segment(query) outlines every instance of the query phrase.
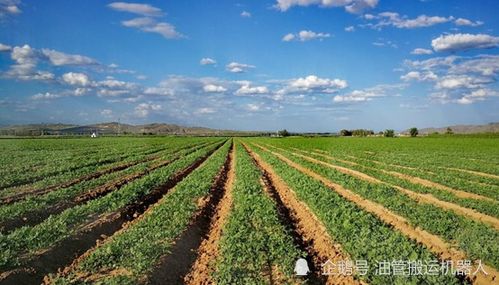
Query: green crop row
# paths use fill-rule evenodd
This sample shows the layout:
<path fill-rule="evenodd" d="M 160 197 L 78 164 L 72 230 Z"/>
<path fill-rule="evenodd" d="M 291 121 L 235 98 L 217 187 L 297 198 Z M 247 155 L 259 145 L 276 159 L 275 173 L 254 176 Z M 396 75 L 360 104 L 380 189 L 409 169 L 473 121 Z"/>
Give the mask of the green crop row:
<path fill-rule="evenodd" d="M 21 167 L 16 169 L 15 167 L 11 168 L 0 180 L 0 187 L 4 188 L 12 186 L 20 185 L 45 178 L 49 176 L 54 176 L 69 172 L 77 171 L 80 172 L 88 168 L 92 169 L 100 166 L 117 162 L 135 153 L 143 151 L 150 151 L 150 147 L 146 146 L 136 147 L 138 146 L 131 146 L 123 147 L 119 144 L 103 150 L 93 155 L 69 155 L 61 161 L 57 159 L 59 153 L 48 151 L 41 160 L 46 163 L 33 167 L 34 166 L 23 165 L 21 160 L 18 162 Z M 154 147 L 159 150 L 164 147 L 159 145 Z"/>
<path fill-rule="evenodd" d="M 375 164 L 353 165 L 343 162 L 335 157 L 331 159 L 324 157 L 323 155 L 307 152 L 304 154 L 316 159 L 336 165 L 356 170 L 369 175 L 387 183 L 402 187 L 423 194 L 430 194 L 441 200 L 457 204 L 467 208 L 473 209 L 482 213 L 499 218 L 499 206 L 497 202 L 482 200 L 463 198 L 458 197 L 451 192 L 440 190 L 414 183 L 390 174 L 383 172 L 378 165 Z"/>
<path fill-rule="evenodd" d="M 499 154 L 497 150 L 497 139 L 483 138 L 418 138 L 414 139 L 406 138 L 389 139 L 385 138 L 316 138 L 312 139 L 292 138 L 293 139 L 270 140 L 266 141 L 289 147 L 293 146 L 307 150 L 320 149 L 330 152 L 343 159 L 351 159 L 350 155 L 363 159 L 374 160 L 389 164 L 397 164 L 421 169 L 438 173 L 447 173 L 453 176 L 474 178 L 477 182 L 481 181 L 488 184 L 497 185 L 497 179 L 493 179 L 474 175 L 464 176 L 455 172 L 444 169 L 447 167 L 474 170 L 499 175 L 497 165 L 499 161 Z"/>
<path fill-rule="evenodd" d="M 356 193 L 369 200 L 373 201 L 382 205 L 388 209 L 406 218 L 410 224 L 421 228 L 433 234 L 440 236 L 450 244 L 454 244 L 467 253 L 469 258 L 474 259 L 480 259 L 495 268 L 499 268 L 499 232 L 490 226 L 469 219 L 459 215 L 449 210 L 445 210 L 434 205 L 423 203 L 419 203 L 403 193 L 394 188 L 387 185 L 371 183 L 342 173 L 332 168 L 316 164 L 302 158 L 281 151 L 277 151 L 293 161 L 302 165 Z"/>
<path fill-rule="evenodd" d="M 40 212 L 61 203 L 71 201 L 76 197 L 90 190 L 103 185 L 109 182 L 119 180 L 125 176 L 136 173 L 143 173 L 153 165 L 159 161 L 166 161 L 179 158 L 183 151 L 193 151 L 205 146 L 205 144 L 198 144 L 194 145 L 186 143 L 185 145 L 175 145 L 169 146 L 168 150 L 163 152 L 160 157 L 156 160 L 145 162 L 131 167 L 124 170 L 111 173 L 96 179 L 81 182 L 70 187 L 52 191 L 44 195 L 29 197 L 24 200 L 12 204 L 0 206 L 0 224 L 5 221 L 20 217 L 26 214 Z"/>
<path fill-rule="evenodd" d="M 263 192 L 263 187 L 260 182 L 261 174 L 249 155 L 239 143 L 236 144 L 235 173 L 236 177 L 232 192 L 233 196 L 233 207 L 219 243 L 219 258 L 217 262 L 215 276 L 216 283 L 220 285 L 227 284 L 269 284 L 269 272 L 275 268 L 283 273 L 284 277 L 291 279 L 295 260 L 303 254 L 293 245 L 292 238 L 278 219 L 276 207 L 272 200 Z"/>
<path fill-rule="evenodd" d="M 377 274 L 376 270 L 379 262 L 389 262 L 397 260 L 429 262 L 438 259 L 427 248 L 409 239 L 373 215 L 363 210 L 355 204 L 343 198 L 337 193 L 320 182 L 306 175 L 285 163 L 272 154 L 252 146 L 252 150 L 259 154 L 264 160 L 272 166 L 274 170 L 296 194 L 299 200 L 305 203 L 324 225 L 334 241 L 340 243 L 343 249 L 350 257 L 352 261 L 366 261 L 369 269 L 365 275 L 356 276 L 370 284 L 457 284 L 461 282 L 453 276 L 447 275 L 416 275 L 406 276 Z"/>
<path fill-rule="evenodd" d="M 97 199 L 92 200 L 85 204 L 76 206 L 66 210 L 60 214 L 52 216 L 47 219 L 43 222 L 33 227 L 22 227 L 6 235 L 0 233 L 0 270 L 14 267 L 21 264 L 20 255 L 33 254 L 38 251 L 55 245 L 58 242 L 68 237 L 76 232 L 78 227 L 92 221 L 92 217 L 117 211 L 127 205 L 139 200 L 156 188 L 164 184 L 172 178 L 181 170 L 184 169 L 217 148 L 220 144 L 208 146 L 186 156 L 182 156 L 182 152 L 179 153 L 181 158 L 164 167 L 158 169 L 143 178 L 134 181 L 117 190 Z"/>
<path fill-rule="evenodd" d="M 132 162 L 147 157 L 152 154 L 156 154 L 174 145 L 181 146 L 190 141 L 195 142 L 202 142 L 210 141 L 210 139 L 190 138 L 180 139 L 165 138 L 162 144 L 144 145 L 139 148 L 137 146 L 125 147 L 127 144 L 122 145 L 118 139 L 115 145 L 109 146 L 109 150 L 105 150 L 92 155 L 82 157 L 78 155 L 72 156 L 61 161 L 53 161 L 49 159 L 52 157 L 56 158 L 60 155 L 56 152 L 48 152 L 46 165 L 33 169 L 16 171 L 15 169 L 10 170 L 8 174 L 2 177 L 5 183 L 10 183 L 14 185 L 29 183 L 31 187 L 41 187 L 60 183 L 74 177 L 78 177 L 122 164 L 126 162 Z M 15 187 L 11 190 L 16 191 Z"/>
<path fill-rule="evenodd" d="M 176 142 L 160 148 L 149 149 L 140 152 L 127 154 L 128 156 L 119 161 L 108 164 L 83 167 L 79 169 L 63 172 L 59 174 L 47 177 L 29 184 L 25 184 L 21 186 L 7 188 L 0 191 L 0 197 L 7 197 L 25 191 L 29 191 L 33 189 L 42 189 L 48 187 L 56 186 L 75 179 L 110 169 L 129 163 L 133 164 L 148 160 L 168 152 L 172 149 L 179 149 L 192 144 L 188 142 Z M 153 152 L 154 156 L 149 153 Z"/>
<path fill-rule="evenodd" d="M 198 208 L 198 200 L 208 195 L 217 174 L 221 169 L 226 160 L 231 143 L 227 142 L 223 147 L 216 152 L 166 195 L 142 218 L 125 230 L 115 235 L 84 258 L 72 272 L 66 276 L 57 277 L 54 281 L 55 284 L 68 284 L 81 283 L 77 276 L 89 276 L 94 273 L 114 271 L 132 273 L 125 275 L 114 274 L 106 276 L 99 280 L 100 284 L 136 284 L 148 274 L 158 262 L 160 257 L 168 253 L 173 245 L 175 240 L 188 226 Z"/>

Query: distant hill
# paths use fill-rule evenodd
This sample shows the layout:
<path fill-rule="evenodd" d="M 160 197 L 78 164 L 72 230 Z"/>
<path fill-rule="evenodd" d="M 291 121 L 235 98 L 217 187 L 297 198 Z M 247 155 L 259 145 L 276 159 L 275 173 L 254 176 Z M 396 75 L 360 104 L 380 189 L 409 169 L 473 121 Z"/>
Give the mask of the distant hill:
<path fill-rule="evenodd" d="M 94 132 L 99 135 L 113 135 L 120 134 L 124 135 L 128 134 L 133 135 L 185 135 L 208 136 L 239 135 L 257 135 L 257 132 L 246 132 L 226 130 L 221 130 L 199 127 L 188 127 L 171 124 L 157 123 L 141 125 L 137 125 L 123 124 L 115 122 L 109 122 L 90 125 L 86 125 L 52 124 L 42 124 L 16 125 L 4 127 L 0 127 L 0 135 L 27 136 L 52 135 L 90 135 Z"/>
<path fill-rule="evenodd" d="M 490 123 L 485 125 L 456 125 L 446 127 L 436 128 L 427 128 L 419 129 L 419 134 L 431 134 L 437 132 L 442 134 L 446 132 L 448 127 L 450 127 L 455 134 L 462 134 L 485 133 L 495 133 L 499 132 L 499 121 L 494 123 Z M 408 130 L 404 132 L 408 134 Z"/>

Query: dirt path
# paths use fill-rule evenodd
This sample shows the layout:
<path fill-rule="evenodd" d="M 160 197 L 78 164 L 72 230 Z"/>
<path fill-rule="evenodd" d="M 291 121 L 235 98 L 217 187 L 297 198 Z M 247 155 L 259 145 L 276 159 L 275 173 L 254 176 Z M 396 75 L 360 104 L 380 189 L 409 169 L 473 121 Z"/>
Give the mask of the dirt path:
<path fill-rule="evenodd" d="M 398 172 L 392 171 L 380 170 L 382 171 L 408 181 L 415 184 L 419 184 L 428 187 L 434 188 L 452 193 L 456 196 L 462 198 L 470 199 L 483 200 L 494 202 L 497 202 L 494 199 L 477 194 L 464 191 L 455 189 L 432 181 L 417 177 L 412 176 Z"/>
<path fill-rule="evenodd" d="M 350 260 L 349 256 L 342 250 L 341 245 L 335 243 L 328 233 L 325 227 L 312 212 L 305 203 L 299 201 L 295 192 L 289 188 L 287 184 L 277 175 L 270 165 L 263 160 L 260 156 L 252 151 L 245 145 L 246 148 L 264 174 L 264 180 L 266 185 L 267 191 L 274 192 L 270 194 L 277 203 L 279 208 L 284 208 L 279 211 L 284 212 L 292 231 L 294 232 L 295 243 L 298 244 L 299 248 L 308 253 L 308 259 L 312 272 L 315 272 L 316 276 L 310 276 L 314 278 L 307 280 L 313 284 L 319 283 L 324 284 L 366 284 L 354 279 L 354 276 L 336 275 L 321 275 L 321 265 L 329 260 L 335 264 L 340 261 Z"/>
<path fill-rule="evenodd" d="M 222 235 L 222 230 L 228 219 L 232 206 L 232 189 L 235 181 L 236 149 L 234 145 L 230 153 L 230 161 L 228 169 L 227 178 L 223 187 L 223 195 L 211 218 L 209 230 L 201 244 L 197 252 L 197 257 L 189 272 L 184 279 L 185 284 L 192 285 L 206 285 L 214 283 L 211 274 L 215 271 L 214 264 L 218 257 L 219 241 Z"/>
<path fill-rule="evenodd" d="M 380 183 L 390 186 L 400 191 L 419 202 L 436 205 L 444 209 L 451 210 L 458 214 L 483 222 L 492 226 L 499 231 L 499 219 L 476 211 L 472 209 L 466 208 L 453 203 L 440 200 L 430 194 L 423 194 L 409 190 L 399 186 L 384 182 L 360 172 L 351 169 L 352 173 L 347 172 L 343 172 L 343 167 L 341 167 L 315 159 L 310 157 L 295 153 L 291 153 L 297 156 L 301 157 L 312 162 L 321 164 L 338 170 L 343 173 L 352 175 L 369 182 Z M 312 154 L 321 156 L 330 159 L 336 159 L 333 157 L 318 153 L 311 152 Z M 367 176 L 371 179 L 364 179 L 363 176 Z M 363 166 L 369 168 L 369 167 Z"/>
<path fill-rule="evenodd" d="M 302 166 L 294 162 L 282 155 L 272 151 L 260 145 L 256 144 L 258 147 L 275 155 L 280 159 L 301 172 L 308 175 L 313 178 L 320 181 L 346 199 L 354 203 L 364 210 L 373 214 L 386 223 L 392 226 L 406 236 L 423 244 L 443 260 L 451 260 L 455 262 L 468 259 L 465 253 L 452 247 L 439 237 L 421 229 L 412 227 L 405 218 L 394 213 L 381 205 L 368 200 L 353 192 Z M 499 273 L 496 269 L 484 264 L 484 268 L 488 275 L 480 274 L 472 277 L 471 281 L 475 284 L 491 284 L 498 281 Z M 476 265 L 473 265 L 472 273 L 477 269 Z"/>
<path fill-rule="evenodd" d="M 164 284 L 179 285 L 185 284 L 185 279 L 189 279 L 187 276 L 200 259 L 201 249 L 202 244 L 206 237 L 209 237 L 212 222 L 216 215 L 218 210 L 223 206 L 222 201 L 225 196 L 226 186 L 233 182 L 228 180 L 233 178 L 234 173 L 232 161 L 233 157 L 234 145 L 232 145 L 231 150 L 227 157 L 225 162 L 214 182 L 207 197 L 201 198 L 198 202 L 198 211 L 193 217 L 189 226 L 176 240 L 169 254 L 163 257 L 148 278 L 148 284 L 152 285 L 156 284 L 160 285 Z M 196 284 L 200 284 L 207 279 L 197 280 Z M 209 272 L 204 271 L 209 279 Z"/>
<path fill-rule="evenodd" d="M 394 171 L 390 171 L 381 169 L 376 169 L 378 170 L 396 177 L 403 179 L 412 183 L 422 185 L 427 187 L 434 188 L 448 192 L 449 192 L 460 198 L 484 200 L 493 202 L 497 202 L 494 199 L 484 196 L 477 194 L 455 189 L 438 183 L 421 178 L 412 176 Z M 325 154 L 315 154 L 320 155 L 327 157 Z M 336 159 L 336 158 L 328 156 L 330 159 Z"/>
<path fill-rule="evenodd" d="M 63 240 L 53 247 L 40 252 L 39 254 L 23 262 L 22 268 L 3 273 L 0 279 L 1 284 L 40 284 L 47 274 L 57 272 L 59 268 L 63 268 L 67 266 L 71 267 L 79 261 L 83 253 L 83 257 L 91 251 L 93 246 L 98 246 L 102 243 L 99 238 L 106 238 L 125 229 L 150 209 L 165 195 L 181 181 L 204 162 L 210 155 L 223 145 L 222 142 L 218 147 L 199 159 L 188 167 L 178 172 L 165 184 L 153 190 L 143 197 L 115 212 L 100 216 L 78 228 L 77 233 L 70 237 Z"/>
<path fill-rule="evenodd" d="M 499 179 L 499 176 L 497 175 L 472 170 L 456 168 L 446 168 L 446 169 L 458 171 L 467 173 L 477 175 L 484 177 L 496 179 Z"/>

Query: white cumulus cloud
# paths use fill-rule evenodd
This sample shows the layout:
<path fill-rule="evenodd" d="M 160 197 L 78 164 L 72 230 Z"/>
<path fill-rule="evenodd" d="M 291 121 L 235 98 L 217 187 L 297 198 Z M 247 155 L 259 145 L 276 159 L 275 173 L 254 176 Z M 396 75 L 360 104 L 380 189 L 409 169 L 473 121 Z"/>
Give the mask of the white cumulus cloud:
<path fill-rule="evenodd" d="M 12 47 L 11 46 L 0 43 L 0 52 L 2 52 L 11 51 L 12 49 Z"/>
<path fill-rule="evenodd" d="M 402 29 L 411 29 L 425 27 L 429 27 L 435 25 L 452 21 L 455 18 L 451 16 L 450 17 L 434 16 L 420 15 L 415 18 L 411 19 L 406 16 L 402 16 L 395 12 L 383 12 L 376 15 L 368 14 L 364 15 L 364 19 L 369 20 L 374 20 L 378 21 L 374 23 L 370 23 L 366 26 L 379 30 L 387 26 L 391 26 Z"/>
<path fill-rule="evenodd" d="M 228 90 L 222 86 L 213 84 L 208 84 L 203 86 L 203 91 L 207 93 L 222 93 Z"/>
<path fill-rule="evenodd" d="M 64 82 L 70 85 L 73 85 L 86 86 L 90 84 L 90 81 L 87 75 L 83 73 L 78 73 L 70 72 L 62 75 L 62 78 Z"/>
<path fill-rule="evenodd" d="M 72 65 L 93 65 L 97 64 L 97 61 L 89 57 L 75 54 L 68 54 L 61 52 L 53 50 L 47 49 L 42 49 L 42 54 L 47 57 L 50 62 L 55 66 Z"/>
<path fill-rule="evenodd" d="M 286 11 L 294 6 L 307 6 L 316 5 L 320 7 L 344 7 L 347 12 L 352 13 L 360 13 L 368 9 L 372 9 L 378 4 L 378 0 L 277 0 L 275 6 L 278 10 L 282 11 Z"/>
<path fill-rule="evenodd" d="M 210 58 L 203 58 L 200 60 L 200 64 L 203 65 L 212 65 L 216 64 L 216 61 L 214 59 Z"/>
<path fill-rule="evenodd" d="M 290 33 L 286 35 L 281 39 L 286 42 L 295 40 L 305 42 L 303 41 L 308 41 L 316 39 L 321 40 L 325 38 L 329 38 L 331 35 L 328 33 L 323 33 L 321 32 L 319 33 L 308 30 L 303 30 L 295 34 Z"/>
<path fill-rule="evenodd" d="M 420 72 L 418 71 L 411 71 L 406 74 L 401 76 L 400 78 L 405 81 L 415 80 L 418 81 L 433 81 L 438 79 L 438 76 L 434 73 L 431 71 Z"/>
<path fill-rule="evenodd" d="M 233 73 L 241 73 L 245 72 L 249 69 L 255 68 L 256 67 L 252 65 L 235 62 L 232 62 L 227 65 L 226 66 L 226 70 Z"/>
<path fill-rule="evenodd" d="M 158 104 L 148 103 L 141 103 L 135 107 L 134 112 L 136 116 L 142 118 L 146 117 L 153 111 L 158 111 L 162 109 L 162 106 Z"/>
<path fill-rule="evenodd" d="M 434 50 L 438 52 L 443 52 L 447 51 L 451 52 L 464 50 L 475 49 L 482 49 L 498 47 L 499 45 L 499 37 L 495 37 L 490 35 L 484 34 L 465 34 L 459 33 L 457 34 L 442 35 L 432 40 L 431 44 Z"/>
<path fill-rule="evenodd" d="M 454 23 L 459 26 L 469 26 L 476 27 L 482 25 L 483 25 L 483 23 L 482 21 L 478 21 L 474 22 L 468 19 L 463 18 L 459 18 L 455 20 Z"/>
<path fill-rule="evenodd" d="M 121 2 L 114 2 L 109 4 L 108 3 L 108 7 L 117 11 L 127 12 L 146 16 L 160 16 L 163 14 L 161 9 L 155 7 L 148 4 L 133 3 Z"/>
<path fill-rule="evenodd" d="M 251 86 L 249 82 L 243 82 L 243 83 L 240 88 L 236 90 L 235 94 L 238 95 L 252 95 L 263 94 L 267 94 L 269 93 L 269 89 L 265 86 Z"/>
<path fill-rule="evenodd" d="M 347 32 L 354 32 L 355 31 L 355 27 L 353 26 L 348 26 L 343 29 Z"/>
<path fill-rule="evenodd" d="M 414 49 L 411 53 L 411 54 L 418 55 L 428 55 L 433 53 L 433 51 L 429 49 L 419 48 Z"/>

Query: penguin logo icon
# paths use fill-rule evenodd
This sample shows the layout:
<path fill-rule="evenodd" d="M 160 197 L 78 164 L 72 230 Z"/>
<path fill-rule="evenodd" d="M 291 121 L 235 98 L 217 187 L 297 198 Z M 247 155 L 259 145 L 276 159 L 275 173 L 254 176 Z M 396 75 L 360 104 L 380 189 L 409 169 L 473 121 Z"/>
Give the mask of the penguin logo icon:
<path fill-rule="evenodd" d="M 299 258 L 296 262 L 294 270 L 297 276 L 306 276 L 310 271 L 309 269 L 307 260 L 303 258 Z"/>

